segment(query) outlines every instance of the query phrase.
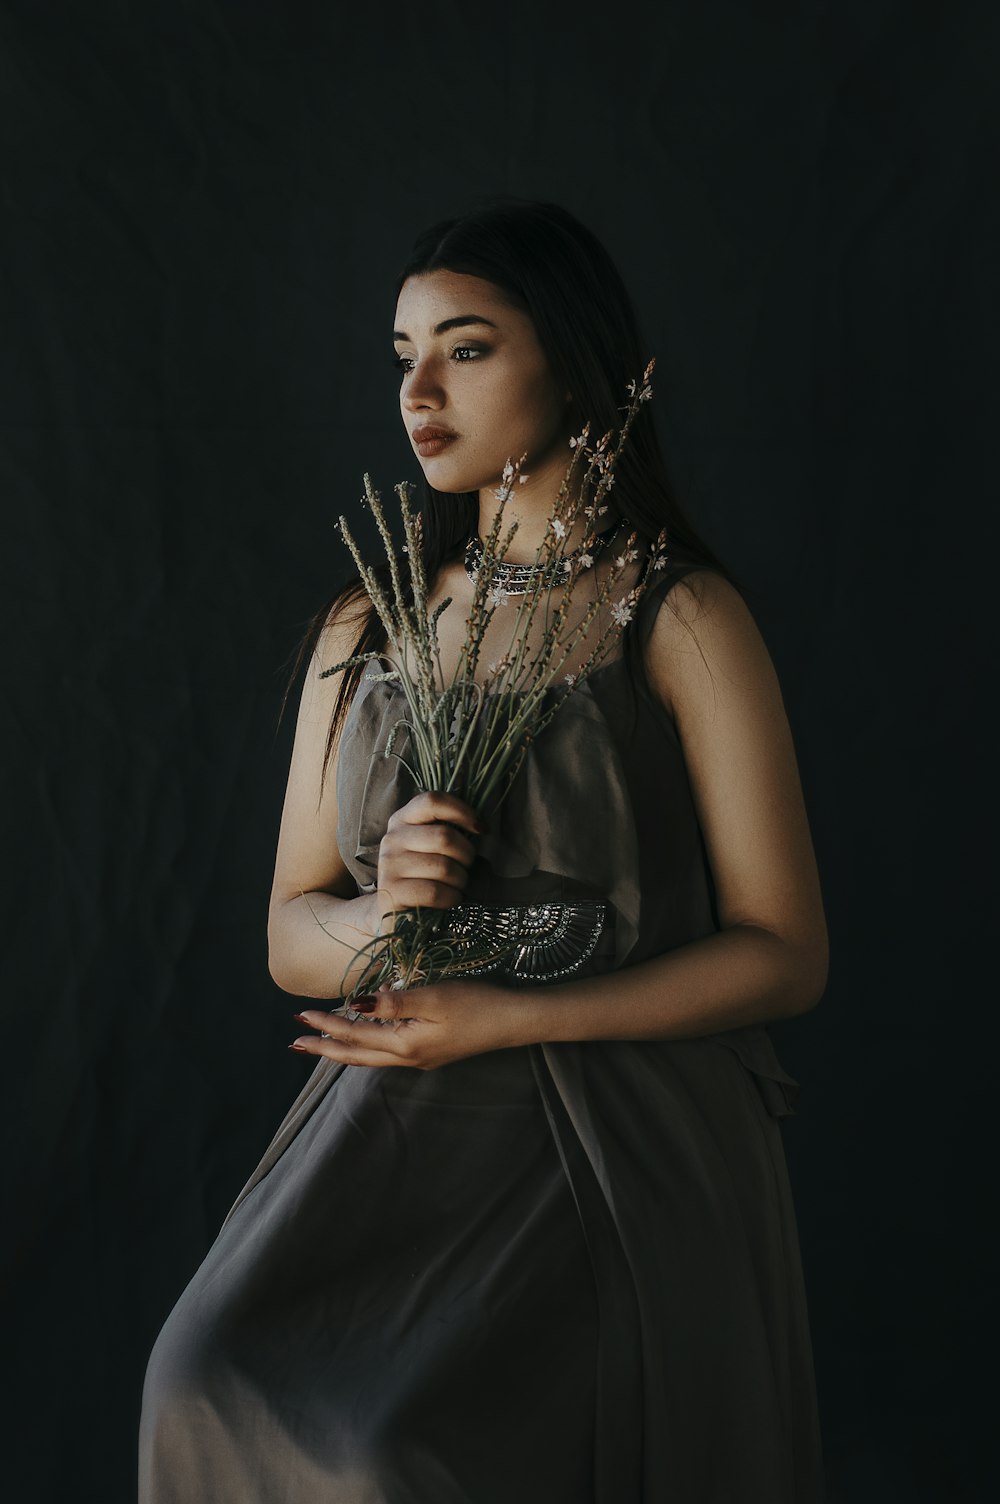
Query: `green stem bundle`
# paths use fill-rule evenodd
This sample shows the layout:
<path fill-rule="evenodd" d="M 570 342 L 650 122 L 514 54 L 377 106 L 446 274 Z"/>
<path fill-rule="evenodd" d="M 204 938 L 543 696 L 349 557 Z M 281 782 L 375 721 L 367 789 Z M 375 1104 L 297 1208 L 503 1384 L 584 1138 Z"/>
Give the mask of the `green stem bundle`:
<path fill-rule="evenodd" d="M 573 452 L 534 564 L 544 568 L 521 599 L 512 626 L 510 642 L 485 686 L 476 679 L 483 638 L 504 595 L 495 578 L 518 527 L 514 520 L 500 543 L 503 503 L 513 495 L 525 457 L 505 464 L 497 511 L 484 544 L 463 642 L 451 684 L 444 684 L 436 622 L 452 600 L 449 596 L 428 615 L 429 588 L 424 561 L 422 516 L 411 509 L 409 483 L 397 484 L 409 570 L 408 593 L 379 495 L 365 473 L 365 494 L 386 552 L 392 591 L 391 600 L 363 559 L 343 515 L 338 525 L 395 656 L 395 667 L 373 678 L 398 681 L 407 706 L 390 735 L 383 755 L 400 757 L 418 791 L 438 790 L 458 795 L 478 813 L 493 816 L 509 793 L 527 750 L 565 701 L 601 662 L 645 591 L 652 571 L 666 561 L 666 529 L 656 537 L 643 579 L 632 587 L 576 676 L 546 704 L 546 698 L 568 657 L 608 598 L 633 552 L 637 534 L 630 533 L 622 561 L 610 572 L 573 632 L 563 634 L 573 589 L 597 534 L 603 499 L 614 482 L 614 470 L 641 402 L 650 398 L 651 359 L 640 383 L 629 382 L 630 401 L 616 445 L 610 432 L 588 449 L 589 424 L 570 442 Z M 384 983 L 407 988 L 466 973 L 503 958 L 494 945 L 449 932 L 448 910 L 414 908 L 394 913 L 394 928 L 353 953 L 347 969 L 362 955 L 367 962 L 343 1005 Z M 550 618 L 553 572 L 563 572 L 564 546 L 597 475 L 592 502 L 584 508 L 590 522 L 580 555 L 566 563 L 562 593 Z M 529 660 L 526 649 L 536 610 L 543 601 L 545 608 L 541 646 Z M 323 671 L 322 678 L 383 655 L 372 652 L 356 655 Z M 398 732 L 410 731 L 409 762 L 394 750 Z M 584 459 L 587 463 L 577 497 L 572 495 L 576 471 Z"/>

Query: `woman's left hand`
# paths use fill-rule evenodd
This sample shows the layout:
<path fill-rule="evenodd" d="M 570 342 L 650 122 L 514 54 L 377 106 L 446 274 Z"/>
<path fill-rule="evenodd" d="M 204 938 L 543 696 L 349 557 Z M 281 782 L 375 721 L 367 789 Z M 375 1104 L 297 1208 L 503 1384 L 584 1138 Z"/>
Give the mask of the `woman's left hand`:
<path fill-rule="evenodd" d="M 366 998 L 357 998 L 351 1006 L 356 1012 L 365 1007 L 365 1016 L 352 1021 L 340 1015 L 311 1008 L 293 1016 L 319 1033 L 298 1038 L 289 1048 L 345 1064 L 363 1066 L 406 1066 L 425 1071 L 475 1054 L 529 1042 L 518 1034 L 518 1024 L 523 1022 L 524 1001 L 522 990 L 472 978 L 448 980 L 405 990 L 392 990 L 387 984 Z M 375 1004 L 370 1013 L 365 1005 Z"/>

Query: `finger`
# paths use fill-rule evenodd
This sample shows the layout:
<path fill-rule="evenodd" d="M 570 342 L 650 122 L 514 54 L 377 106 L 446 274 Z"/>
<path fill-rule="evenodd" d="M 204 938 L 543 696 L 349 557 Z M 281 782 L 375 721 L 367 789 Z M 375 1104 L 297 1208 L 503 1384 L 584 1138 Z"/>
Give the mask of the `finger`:
<path fill-rule="evenodd" d="M 332 1038 L 313 1038 L 307 1041 L 297 1041 L 288 1048 L 310 1055 L 329 1059 L 335 1063 L 377 1068 L 412 1065 L 409 1060 L 387 1049 L 377 1049 L 366 1043 L 339 1040 Z M 368 1025 L 372 1036 L 379 1037 L 384 1033 L 392 1035 L 394 1030 L 383 1031 Z"/>
<path fill-rule="evenodd" d="M 409 824 L 403 830 L 397 831 L 389 841 L 388 849 L 391 853 L 398 841 L 401 851 L 432 854 L 455 860 L 469 866 L 475 859 L 478 853 L 474 842 L 464 830 L 445 821 L 436 821 L 431 823 Z"/>
<path fill-rule="evenodd" d="M 476 834 L 485 833 L 488 828 L 467 803 L 456 796 L 438 791 L 423 791 L 390 817 L 389 826 L 394 823 L 422 824 L 443 821 L 465 828 Z"/>
<path fill-rule="evenodd" d="M 395 917 L 408 909 L 446 909 L 461 903 L 465 898 L 464 888 L 430 878 L 381 877 L 378 890 L 380 900 L 388 904 L 388 908 L 383 908 L 381 916 L 383 920 L 388 913 Z"/>
<path fill-rule="evenodd" d="M 405 1043 L 399 1033 L 404 1021 L 375 1022 L 367 1018 L 349 1020 L 337 1015 L 312 1013 L 293 1016 L 299 1021 L 323 1031 L 319 1034 L 300 1036 L 288 1047 L 297 1052 L 341 1058 L 348 1054 L 352 1060 L 360 1053 L 378 1058 L 379 1063 L 387 1063 L 388 1057 L 400 1057 L 405 1051 Z M 341 1052 L 331 1056 L 331 1051 Z"/>
<path fill-rule="evenodd" d="M 370 994 L 361 995 L 346 1003 L 344 1007 L 362 1015 L 362 1019 L 352 1019 L 345 1017 L 343 1012 L 334 1012 L 318 1009 L 306 1009 L 293 1015 L 294 1019 L 319 1032 L 344 1039 L 351 1037 L 351 1031 L 358 1027 L 364 1027 L 374 1019 L 382 1021 L 399 1020 L 407 1016 L 399 1000 L 411 995 L 401 989 L 384 988 Z"/>
<path fill-rule="evenodd" d="M 441 882 L 450 887 L 464 887 L 469 877 L 469 866 L 439 850 L 416 850 L 410 849 L 391 855 L 386 865 L 395 869 L 391 875 L 397 879 Z"/>

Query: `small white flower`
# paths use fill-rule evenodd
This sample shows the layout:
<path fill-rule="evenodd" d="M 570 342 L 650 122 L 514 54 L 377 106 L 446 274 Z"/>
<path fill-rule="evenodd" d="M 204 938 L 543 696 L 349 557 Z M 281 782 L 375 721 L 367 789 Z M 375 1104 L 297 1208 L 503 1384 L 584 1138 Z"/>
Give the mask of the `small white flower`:
<path fill-rule="evenodd" d="M 590 568 L 593 564 L 593 558 L 589 553 L 585 553 L 580 556 L 579 562 L 582 568 Z"/>
<path fill-rule="evenodd" d="M 569 447 L 574 448 L 577 446 L 578 441 L 576 437 L 571 437 L 569 440 Z"/>
<path fill-rule="evenodd" d="M 564 539 L 567 535 L 567 527 L 560 519 L 553 519 L 552 524 L 553 530 L 559 539 Z"/>
<path fill-rule="evenodd" d="M 629 381 L 627 385 L 627 389 L 630 394 L 634 396 L 636 391 L 636 383 L 634 379 Z"/>
<path fill-rule="evenodd" d="M 508 483 L 494 490 L 494 496 L 501 502 L 505 502 L 509 500 L 512 494 L 512 488 Z"/>
<path fill-rule="evenodd" d="M 655 570 L 659 570 L 666 566 L 667 560 L 665 555 L 660 555 L 653 562 L 653 567 Z"/>
<path fill-rule="evenodd" d="M 598 508 L 598 515 L 603 515 L 608 509 L 606 505 L 604 505 Z"/>
<path fill-rule="evenodd" d="M 585 515 L 592 520 L 595 515 L 596 508 L 592 505 L 591 505 L 584 508 Z"/>
<path fill-rule="evenodd" d="M 627 561 L 627 555 L 624 553 L 616 557 L 615 562 L 620 568 L 624 568 Z"/>
<path fill-rule="evenodd" d="M 639 398 L 640 401 L 645 401 L 650 399 L 652 395 L 652 386 L 646 385 L 640 393 Z"/>
<path fill-rule="evenodd" d="M 634 548 L 626 551 L 624 556 L 627 561 L 634 561 L 638 556 L 638 550 Z"/>
<path fill-rule="evenodd" d="M 519 483 L 522 484 L 526 483 L 530 476 L 525 473 L 521 473 L 519 477 Z"/>
<path fill-rule="evenodd" d="M 562 568 L 564 573 L 568 573 L 571 572 L 572 566 L 572 560 L 566 559 L 562 561 Z"/>
<path fill-rule="evenodd" d="M 498 667 L 495 661 L 488 664 L 488 671 L 492 674 L 496 673 Z"/>
<path fill-rule="evenodd" d="M 494 606 L 499 606 L 504 604 L 508 598 L 508 594 L 502 585 L 497 584 L 492 587 L 491 596 L 492 602 Z"/>
<path fill-rule="evenodd" d="M 508 459 L 504 467 L 503 474 L 503 479 L 506 481 L 510 481 L 514 473 L 514 467 L 512 461 Z"/>
<path fill-rule="evenodd" d="M 611 612 L 618 626 L 623 626 L 632 619 L 633 612 L 630 606 L 622 602 L 614 602 L 611 608 Z"/>
<path fill-rule="evenodd" d="M 571 686 L 575 683 L 576 679 L 576 675 L 569 673 L 564 676 L 565 682 Z"/>

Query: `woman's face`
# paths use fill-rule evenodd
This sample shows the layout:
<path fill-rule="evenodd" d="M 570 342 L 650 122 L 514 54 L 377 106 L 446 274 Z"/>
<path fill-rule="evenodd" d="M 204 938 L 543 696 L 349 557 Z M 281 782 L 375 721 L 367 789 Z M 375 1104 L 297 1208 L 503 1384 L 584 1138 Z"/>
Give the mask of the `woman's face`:
<path fill-rule="evenodd" d="M 570 395 L 559 387 L 548 365 L 529 315 L 502 302 L 502 294 L 492 283 L 475 276 L 440 270 L 408 278 L 400 291 L 394 324 L 394 347 L 402 368 L 400 403 L 402 417 L 428 483 L 435 489 L 446 493 L 472 492 L 501 486 L 505 463 L 527 454 L 523 470 L 535 482 L 556 471 L 560 480 L 568 462 Z M 454 435 L 444 443 L 420 444 L 423 428 L 440 428 Z"/>

